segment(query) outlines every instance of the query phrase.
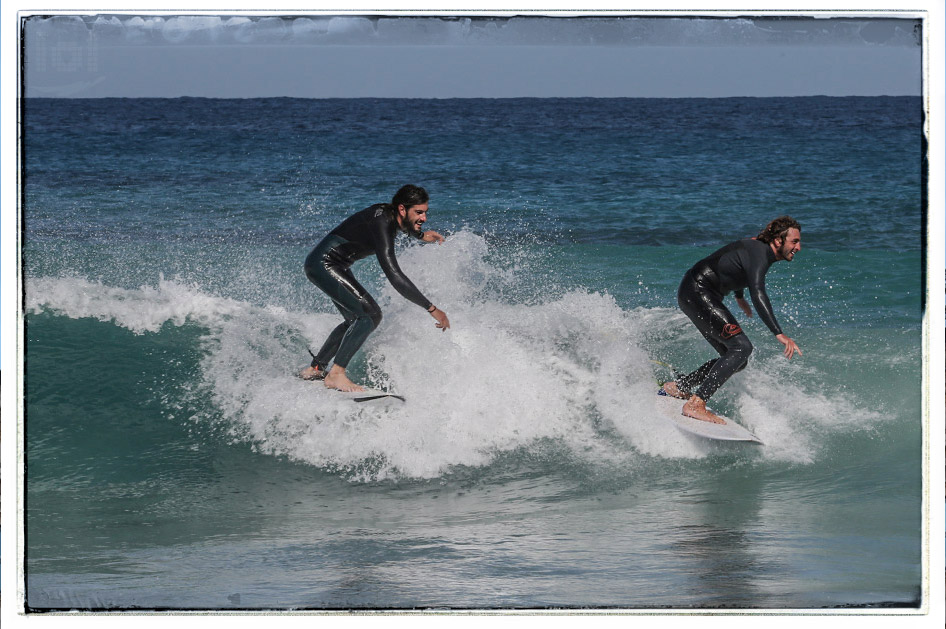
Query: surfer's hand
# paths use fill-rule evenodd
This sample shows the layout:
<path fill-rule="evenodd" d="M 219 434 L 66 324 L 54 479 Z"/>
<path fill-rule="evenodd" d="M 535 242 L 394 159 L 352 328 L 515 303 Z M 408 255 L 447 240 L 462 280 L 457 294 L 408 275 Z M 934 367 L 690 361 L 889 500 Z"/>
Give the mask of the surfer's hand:
<path fill-rule="evenodd" d="M 751 318 L 753 314 L 751 307 L 747 300 L 740 298 L 736 298 L 736 301 L 739 306 L 746 315 Z"/>
<path fill-rule="evenodd" d="M 436 327 L 444 331 L 450 327 L 450 324 L 447 315 L 442 311 L 435 307 L 433 311 L 430 312 L 431 316 L 432 316 L 437 320 Z"/>
<path fill-rule="evenodd" d="M 423 233 L 422 240 L 426 242 L 433 242 L 442 243 L 445 239 L 442 235 L 435 231 L 432 230 L 428 230 Z"/>
<path fill-rule="evenodd" d="M 796 351 L 801 357 L 802 352 L 796 343 L 790 338 L 783 334 L 779 334 L 775 338 L 785 346 L 783 352 L 787 359 L 791 359 Z"/>

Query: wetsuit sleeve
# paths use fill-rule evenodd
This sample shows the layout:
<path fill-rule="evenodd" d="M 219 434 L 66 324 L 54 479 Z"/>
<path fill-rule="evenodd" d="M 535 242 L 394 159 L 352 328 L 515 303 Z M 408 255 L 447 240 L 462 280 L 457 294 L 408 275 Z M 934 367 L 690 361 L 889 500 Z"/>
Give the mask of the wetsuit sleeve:
<path fill-rule="evenodd" d="M 398 265 L 394 252 L 394 234 L 385 221 L 376 220 L 371 223 L 376 249 L 376 254 L 381 267 L 390 283 L 403 297 L 425 309 L 429 309 L 432 304 L 405 275 Z"/>
<path fill-rule="evenodd" d="M 769 266 L 768 261 L 764 258 L 760 260 L 753 257 L 745 266 L 748 282 L 748 287 L 754 307 L 759 317 L 774 335 L 780 335 L 782 331 L 776 319 L 765 288 L 765 275 Z"/>

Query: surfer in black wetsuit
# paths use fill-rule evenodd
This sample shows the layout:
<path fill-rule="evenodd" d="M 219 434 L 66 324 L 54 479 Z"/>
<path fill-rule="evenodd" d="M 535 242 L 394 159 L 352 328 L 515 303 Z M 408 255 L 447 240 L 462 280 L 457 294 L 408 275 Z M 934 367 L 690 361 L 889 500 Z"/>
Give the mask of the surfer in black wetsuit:
<path fill-rule="evenodd" d="M 686 400 L 683 409 L 683 415 L 715 423 L 724 423 L 721 419 L 706 408 L 706 401 L 735 373 L 745 368 L 753 347 L 733 315 L 723 303 L 723 296 L 734 291 L 737 303 L 747 316 L 752 317 L 752 309 L 744 297 L 744 290 L 748 288 L 752 301 L 761 319 L 784 347 L 783 354 L 790 360 L 795 353 L 802 354 L 797 344 L 783 333 L 775 317 L 765 289 L 765 276 L 772 263 L 782 260 L 791 261 L 801 247 L 800 225 L 792 217 L 784 216 L 772 221 L 757 238 L 740 240 L 729 244 L 696 263 L 685 275 L 678 290 L 678 305 L 721 356 L 705 363 L 695 371 L 663 385 L 663 393 Z"/>
<path fill-rule="evenodd" d="M 307 256 L 304 267 L 307 278 L 328 295 L 346 320 L 331 332 L 318 353 L 313 355 L 311 365 L 300 372 L 300 377 L 309 380 L 324 380 L 326 387 L 347 391 L 363 391 L 363 387 L 352 382 L 345 374 L 349 361 L 382 319 L 381 310 L 371 296 L 357 281 L 349 269 L 353 263 L 371 255 L 376 256 L 388 280 L 403 297 L 423 308 L 437 320 L 436 327 L 446 331 L 450 326 L 447 315 L 432 304 L 402 272 L 395 257 L 394 242 L 396 234 L 400 231 L 425 242 L 443 242 L 445 238 L 433 230 L 421 231 L 428 212 L 428 194 L 423 188 L 406 184 L 394 196 L 391 203 L 375 204 L 349 217 L 329 233 Z M 330 370 L 325 370 L 334 356 L 334 364 Z"/>

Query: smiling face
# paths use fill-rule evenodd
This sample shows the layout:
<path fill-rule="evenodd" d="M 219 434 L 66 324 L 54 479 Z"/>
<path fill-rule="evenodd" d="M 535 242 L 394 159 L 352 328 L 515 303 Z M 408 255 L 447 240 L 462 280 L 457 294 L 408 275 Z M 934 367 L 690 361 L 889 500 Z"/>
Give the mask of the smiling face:
<path fill-rule="evenodd" d="M 422 227 L 427 218 L 428 206 L 427 202 L 422 204 L 415 205 L 408 208 L 401 204 L 397 206 L 398 216 L 398 223 L 401 228 L 410 233 L 418 233 L 422 231 Z"/>
<path fill-rule="evenodd" d="M 775 251 L 777 260 L 783 260 L 792 261 L 795 255 L 801 248 L 801 241 L 800 230 L 795 228 L 791 228 L 787 231 L 784 239 L 777 238 L 773 241 L 772 245 Z"/>

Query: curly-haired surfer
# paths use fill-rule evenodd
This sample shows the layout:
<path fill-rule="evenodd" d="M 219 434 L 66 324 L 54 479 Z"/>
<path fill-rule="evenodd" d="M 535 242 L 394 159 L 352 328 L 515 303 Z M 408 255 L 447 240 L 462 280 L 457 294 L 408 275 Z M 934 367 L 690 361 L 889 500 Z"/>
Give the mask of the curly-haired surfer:
<path fill-rule="evenodd" d="M 405 298 L 423 308 L 437 321 L 436 326 L 444 331 L 450 327 L 447 315 L 431 303 L 401 271 L 394 254 L 395 235 L 400 231 L 425 242 L 443 242 L 445 238 L 433 230 L 421 231 L 427 217 L 429 196 L 423 188 L 406 184 L 395 195 L 390 203 L 375 204 L 349 217 L 329 233 L 309 254 L 303 267 L 308 279 L 328 295 L 345 320 L 331 332 L 318 353 L 314 355 L 310 366 L 302 370 L 300 377 L 309 380 L 324 379 L 326 387 L 347 391 L 363 391 L 363 387 L 352 382 L 346 375 L 348 363 L 382 319 L 381 310 L 371 296 L 358 282 L 349 269 L 354 262 L 374 254 L 391 284 Z M 329 371 L 325 370 L 334 356 L 334 363 Z"/>
<path fill-rule="evenodd" d="M 744 289 L 748 288 L 753 303 L 761 319 L 784 347 L 783 354 L 790 359 L 795 353 L 802 354 L 797 344 L 783 333 L 775 317 L 765 289 L 765 276 L 772 263 L 783 260 L 790 262 L 801 248 L 800 226 L 792 217 L 784 216 L 774 220 L 755 238 L 732 242 L 696 263 L 685 275 L 678 290 L 678 305 L 721 356 L 707 362 L 693 372 L 663 385 L 663 391 L 668 395 L 688 400 L 683 407 L 683 414 L 704 421 L 722 423 L 721 419 L 706 408 L 706 401 L 735 373 L 745 368 L 753 347 L 733 315 L 723 303 L 723 296 L 734 291 L 737 303 L 747 316 L 752 317 L 752 309 L 744 297 Z"/>

